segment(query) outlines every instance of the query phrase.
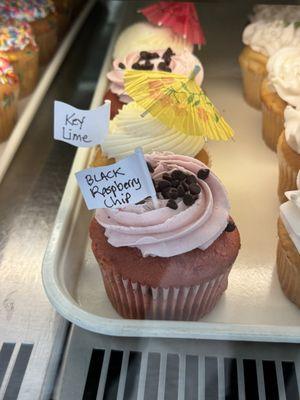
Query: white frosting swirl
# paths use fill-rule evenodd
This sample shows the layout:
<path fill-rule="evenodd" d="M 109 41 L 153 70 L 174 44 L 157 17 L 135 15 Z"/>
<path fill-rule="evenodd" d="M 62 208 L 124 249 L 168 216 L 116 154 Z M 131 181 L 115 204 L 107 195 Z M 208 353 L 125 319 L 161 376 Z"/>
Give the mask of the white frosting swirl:
<path fill-rule="evenodd" d="M 298 110 L 297 110 L 290 106 L 286 106 L 284 113 L 284 117 L 285 123 L 284 121 L 285 129 L 285 137 L 286 141 L 291 148 L 300 155 L 300 109 Z"/>
<path fill-rule="evenodd" d="M 282 20 L 288 23 L 300 21 L 300 5 L 272 5 L 260 4 L 254 6 L 253 11 L 254 14 L 250 17 L 251 22 L 254 22 L 262 20 L 267 21 Z"/>
<path fill-rule="evenodd" d="M 176 54 L 180 54 L 186 49 L 192 52 L 193 46 L 180 36 L 174 33 L 170 28 L 154 26 L 146 22 L 139 22 L 130 26 L 123 31 L 117 40 L 114 51 L 113 58 L 125 58 L 127 54 L 136 51 L 151 51 L 154 49 L 160 49 L 170 47 Z"/>
<path fill-rule="evenodd" d="M 298 190 L 291 191 L 285 192 L 285 194 L 289 201 L 283 203 L 280 207 L 280 215 L 286 229 L 291 239 L 297 248 L 298 252 L 300 252 L 300 170 L 297 176 L 297 186 Z"/>
<path fill-rule="evenodd" d="M 113 157 L 117 160 L 121 159 L 131 154 L 136 147 L 141 147 L 145 153 L 150 153 L 154 151 L 170 151 L 177 154 L 181 154 L 193 157 L 204 147 L 204 139 L 200 136 L 188 136 L 174 129 L 171 129 L 156 119 L 149 113 L 142 117 L 141 114 L 145 111 L 137 103 L 131 102 L 122 108 L 110 124 L 110 131 L 103 144 L 101 145 L 103 150 L 109 157 Z"/>
<path fill-rule="evenodd" d="M 297 29 L 295 24 L 292 23 L 287 25 L 281 20 L 277 20 L 270 22 L 260 20 L 250 24 L 246 27 L 243 33 L 243 44 L 250 46 L 253 50 L 268 56 L 272 56 L 277 51 L 283 47 L 288 46 L 295 46 L 300 45 L 300 29 Z"/>
<path fill-rule="evenodd" d="M 279 50 L 269 59 L 267 64 L 268 78 L 279 96 L 288 103 L 300 109 L 300 44 L 296 47 L 286 47 Z"/>

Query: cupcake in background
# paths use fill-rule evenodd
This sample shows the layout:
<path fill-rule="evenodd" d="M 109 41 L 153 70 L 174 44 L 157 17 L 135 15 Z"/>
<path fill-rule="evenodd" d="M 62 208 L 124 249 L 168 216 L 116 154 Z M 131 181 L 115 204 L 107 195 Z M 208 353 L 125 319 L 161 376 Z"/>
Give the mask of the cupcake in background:
<path fill-rule="evenodd" d="M 267 21 L 261 20 L 250 24 L 246 27 L 243 33 L 243 42 L 245 46 L 242 51 L 239 57 L 239 61 L 242 73 L 244 97 L 248 104 L 253 107 L 259 109 L 261 108 L 261 101 L 260 92 L 262 83 L 267 74 L 267 65 L 268 59 L 280 49 L 287 46 L 295 46 L 300 45 L 300 30 L 294 22 L 287 24 L 284 20 Z"/>
<path fill-rule="evenodd" d="M 268 76 L 263 82 L 261 88 L 261 96 L 263 119 L 263 123 L 262 132 L 265 143 L 274 151 L 276 151 L 278 139 L 284 128 L 284 110 L 288 104 L 300 109 L 300 44 L 295 47 L 285 47 L 276 52 L 269 60 L 267 64 Z"/>
<path fill-rule="evenodd" d="M 300 168 L 300 109 L 295 109 L 291 106 L 287 106 L 284 112 L 284 130 L 280 136 L 278 141 L 277 150 L 279 165 L 279 175 L 278 194 L 280 202 L 285 202 L 285 192 L 297 189 L 297 175 Z"/>
<path fill-rule="evenodd" d="M 17 106 L 19 91 L 19 80 L 12 67 L 6 59 L 0 57 L 0 142 L 5 141 L 9 136 L 13 129 L 17 119 Z"/>
<path fill-rule="evenodd" d="M 147 70 L 155 70 L 174 73 L 189 76 L 196 65 L 200 66 L 200 70 L 196 77 L 197 84 L 201 85 L 203 80 L 203 67 L 200 61 L 193 54 L 186 50 L 178 56 L 170 47 L 166 49 L 149 52 L 148 51 L 134 52 L 129 54 L 123 59 L 116 59 L 113 63 L 113 70 L 108 73 L 107 77 L 110 83 L 108 92 L 106 94 L 105 99 L 111 100 L 111 116 L 112 118 L 117 114 L 118 110 L 122 108 L 124 104 L 128 104 L 132 99 L 126 94 L 124 86 L 124 73 L 126 69 Z"/>
<path fill-rule="evenodd" d="M 34 33 L 35 39 L 40 51 L 39 60 L 41 64 L 46 64 L 53 56 L 57 47 L 58 40 L 57 23 L 57 18 L 54 4 L 52 0 L 1 0 L 0 5 L 0 18 L 3 20 L 16 20 L 29 23 Z"/>
<path fill-rule="evenodd" d="M 155 153 L 145 156 L 158 195 L 158 208 L 154 208 L 152 200 L 148 198 L 136 205 L 128 206 L 122 209 L 98 209 L 90 225 L 90 235 L 92 242 L 92 248 L 101 270 L 106 291 L 109 299 L 116 310 L 123 318 L 179 320 L 197 320 L 211 311 L 227 287 L 230 270 L 239 252 L 240 242 L 239 232 L 229 214 L 230 207 L 225 189 L 216 176 L 201 162 L 192 158 L 168 153 Z"/>
<path fill-rule="evenodd" d="M 110 131 L 104 142 L 98 150 L 94 162 L 94 166 L 108 165 L 130 155 L 136 147 L 141 147 L 144 153 L 151 153 L 155 151 L 166 151 L 187 156 L 196 158 L 201 161 L 210 165 L 211 161 L 209 155 L 204 147 L 205 141 L 203 136 L 189 136 L 184 134 L 173 128 L 171 129 L 148 113 L 144 116 L 142 116 L 144 109 L 133 101 L 124 106 L 110 123 Z"/>
<path fill-rule="evenodd" d="M 193 45 L 189 43 L 182 37 L 176 34 L 168 27 L 158 27 L 146 22 L 138 22 L 125 29 L 120 35 L 116 43 L 113 55 L 113 59 L 124 59 L 129 53 L 145 51 L 151 52 L 155 49 L 162 49 L 170 47 L 178 56 L 186 50 L 193 52 Z"/>
<path fill-rule="evenodd" d="M 279 281 L 283 291 L 290 301 L 294 302 L 300 308 L 300 235 L 299 227 L 300 225 L 300 175 L 298 172 L 297 183 L 297 190 L 286 192 L 287 202 L 280 205 L 280 215 L 278 223 L 278 235 L 279 237 L 277 251 L 277 269 Z"/>
<path fill-rule="evenodd" d="M 38 80 L 39 64 L 39 51 L 34 39 L 30 25 L 27 22 L 11 21 L 0 23 L 0 57 L 6 58 L 12 65 L 19 78 L 20 86 L 20 98 L 24 97 L 32 93 L 36 86 Z"/>
<path fill-rule="evenodd" d="M 74 1 L 72 0 L 54 0 L 54 3 L 56 11 L 57 16 L 58 38 L 63 38 L 63 37 L 68 30 L 71 23 L 71 21 L 74 9 Z"/>
<path fill-rule="evenodd" d="M 282 20 L 286 22 L 286 23 L 297 22 L 300 20 L 300 5 L 286 5 L 278 4 L 274 5 L 270 4 L 258 4 L 253 7 L 253 13 L 250 17 L 251 22 L 256 22 L 262 20 L 271 22 L 277 20 Z"/>

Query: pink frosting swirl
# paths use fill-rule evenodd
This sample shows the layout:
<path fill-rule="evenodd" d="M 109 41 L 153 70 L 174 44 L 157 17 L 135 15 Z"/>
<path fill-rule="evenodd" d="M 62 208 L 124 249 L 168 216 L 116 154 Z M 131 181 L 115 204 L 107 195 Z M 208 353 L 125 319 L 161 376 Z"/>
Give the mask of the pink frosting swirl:
<path fill-rule="evenodd" d="M 140 57 L 140 52 L 132 52 L 126 56 L 124 60 L 118 59 L 114 60 L 113 65 L 113 70 L 106 75 L 110 82 L 110 89 L 114 94 L 118 95 L 123 103 L 128 103 L 133 100 L 125 93 L 124 85 L 124 69 L 132 69 L 132 65 L 138 61 Z M 199 86 L 201 85 L 204 77 L 203 67 L 201 63 L 192 53 L 186 50 L 179 55 L 172 56 L 171 61 L 169 66 L 172 72 L 178 74 L 189 76 L 193 69 L 195 65 L 200 65 L 200 71 L 196 77 L 196 81 Z M 161 58 L 166 50 L 153 51 L 159 54 L 159 58 L 150 60 L 154 66 L 153 70 L 158 70 L 158 63 L 165 61 Z M 120 63 L 126 67 L 122 69 L 119 67 Z"/>
<path fill-rule="evenodd" d="M 149 256 L 169 257 L 188 252 L 196 248 L 203 250 L 207 249 L 224 231 L 228 223 L 230 208 L 225 188 L 216 176 L 211 172 L 205 180 L 197 179 L 197 172 L 201 169 L 207 168 L 203 163 L 190 157 L 166 152 L 162 153 L 153 153 L 144 157 L 150 162 L 154 168 L 153 179 L 160 179 L 165 172 L 169 173 L 176 169 L 195 176 L 202 190 L 197 201 L 192 206 L 187 207 L 182 200 L 178 200 L 178 208 L 174 210 L 166 206 L 167 200 L 159 198 L 159 208 L 155 209 L 150 199 L 143 204 L 128 206 L 122 209 L 97 209 L 96 214 L 96 221 L 105 228 L 105 234 L 110 244 L 115 247 L 129 246 L 138 248 L 144 257 Z"/>

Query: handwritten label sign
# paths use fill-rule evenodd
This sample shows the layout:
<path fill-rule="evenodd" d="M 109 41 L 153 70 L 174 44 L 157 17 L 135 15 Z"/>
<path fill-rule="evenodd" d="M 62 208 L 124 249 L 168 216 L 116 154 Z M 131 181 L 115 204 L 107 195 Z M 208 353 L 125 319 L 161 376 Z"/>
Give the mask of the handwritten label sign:
<path fill-rule="evenodd" d="M 77 147 L 92 147 L 103 142 L 108 133 L 110 116 L 110 101 L 106 101 L 105 104 L 93 110 L 80 110 L 63 102 L 55 101 L 54 106 L 54 139 L 62 141 L 71 144 Z"/>
<path fill-rule="evenodd" d="M 76 178 L 86 203 L 88 209 L 105 208 L 122 208 L 130 204 L 135 204 L 147 197 L 151 196 L 155 205 L 157 201 L 156 192 L 145 160 L 141 149 L 136 149 L 134 154 L 114 164 L 103 167 L 90 168 L 76 173 Z"/>

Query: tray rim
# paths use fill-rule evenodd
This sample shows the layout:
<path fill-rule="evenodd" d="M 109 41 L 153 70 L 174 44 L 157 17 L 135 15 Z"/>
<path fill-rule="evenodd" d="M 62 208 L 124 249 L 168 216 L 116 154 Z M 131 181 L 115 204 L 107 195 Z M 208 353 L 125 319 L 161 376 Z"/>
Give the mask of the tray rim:
<path fill-rule="evenodd" d="M 9 138 L 6 143 L 0 158 L 0 184 L 4 177 L 27 131 L 31 122 L 35 115 L 42 101 L 67 54 L 77 35 L 81 27 L 86 19 L 96 0 L 88 0 L 85 6 L 73 23 L 72 27 L 62 41 L 51 61 L 50 61 L 42 75 L 33 93 L 28 97 L 28 101 L 15 126 Z"/>
<path fill-rule="evenodd" d="M 60 285 L 57 271 L 58 259 L 59 255 L 57 251 L 62 242 L 71 234 L 71 228 L 76 222 L 76 215 L 82 203 L 82 198 L 75 179 L 75 172 L 88 166 L 92 159 L 96 148 L 88 149 L 81 148 L 77 150 L 55 221 L 45 254 L 42 266 L 42 278 L 44 289 L 51 304 L 67 320 L 82 328 L 93 332 L 112 336 L 135 337 L 184 338 L 195 339 L 230 340 L 265 342 L 300 343 L 300 327 L 290 326 L 216 323 L 206 322 L 141 320 L 108 318 L 93 314 L 81 308 L 71 296 Z M 106 75 L 110 67 L 113 48 L 121 23 L 115 29 L 103 64 L 90 108 L 98 107 L 101 103 L 107 86 Z"/>

